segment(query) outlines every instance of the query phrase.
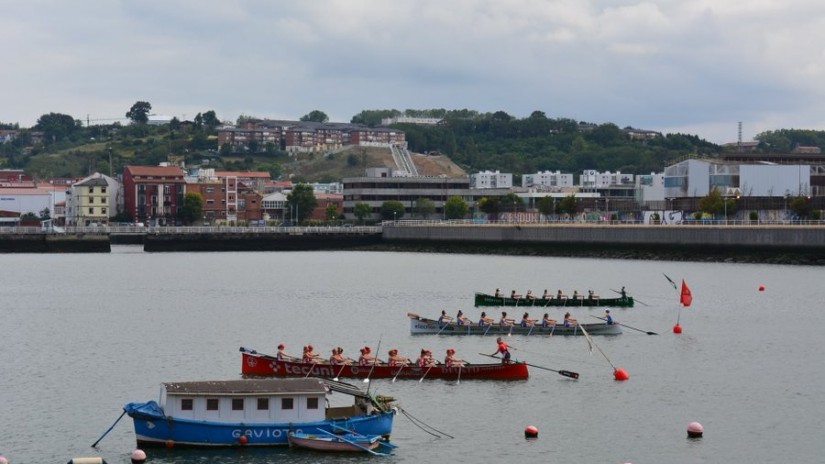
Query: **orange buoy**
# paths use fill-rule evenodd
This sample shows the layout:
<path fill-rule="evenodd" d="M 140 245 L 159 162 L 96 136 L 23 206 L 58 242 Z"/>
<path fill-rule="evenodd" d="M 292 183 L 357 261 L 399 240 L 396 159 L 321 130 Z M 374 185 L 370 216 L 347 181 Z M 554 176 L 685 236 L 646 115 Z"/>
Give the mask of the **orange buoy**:
<path fill-rule="evenodd" d="M 525 438 L 537 438 L 538 432 L 538 431 L 537 427 L 530 425 L 529 425 L 525 428 L 524 432 Z"/>
<path fill-rule="evenodd" d="M 763 292 L 761 291 L 765 291 L 765 286 L 763 285 L 759 285 L 758 287 L 758 291 Z"/>
<path fill-rule="evenodd" d="M 614 379 L 618 381 L 624 381 L 629 379 L 629 374 L 622 368 L 616 368 L 614 371 Z"/>
<path fill-rule="evenodd" d="M 700 423 L 696 422 L 692 422 L 688 424 L 687 432 L 688 438 L 698 438 L 702 437 L 703 433 L 703 427 Z"/>
<path fill-rule="evenodd" d="M 173 448 L 175 443 L 174 442 L 173 440 L 169 439 L 165 441 L 165 444 L 166 448 Z"/>
<path fill-rule="evenodd" d="M 246 444 L 248 441 L 248 439 L 246 435 L 241 435 L 238 440 L 241 445 Z"/>
<path fill-rule="evenodd" d="M 673 333 L 676 334 L 680 334 L 682 333 L 682 329 L 680 325 L 678 323 L 673 326 Z"/>

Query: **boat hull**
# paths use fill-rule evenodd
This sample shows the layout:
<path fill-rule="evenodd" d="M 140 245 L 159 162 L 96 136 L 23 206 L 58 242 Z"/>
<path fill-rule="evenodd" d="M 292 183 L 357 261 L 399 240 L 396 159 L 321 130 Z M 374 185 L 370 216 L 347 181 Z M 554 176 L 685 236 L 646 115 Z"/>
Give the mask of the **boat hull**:
<path fill-rule="evenodd" d="M 475 293 L 475 306 L 507 306 L 530 307 L 617 307 L 629 308 L 634 306 L 634 300 L 632 297 L 618 298 L 579 298 L 575 299 L 569 298 L 555 298 L 547 299 L 541 298 L 531 299 L 521 298 L 497 297 L 493 295 L 479 293 Z"/>
<path fill-rule="evenodd" d="M 367 450 L 375 450 L 380 446 L 379 437 L 371 437 L 357 436 L 350 434 L 343 436 L 343 440 L 339 438 L 331 436 L 319 436 L 300 433 L 291 433 L 288 437 L 290 446 L 328 452 L 364 452 Z"/>
<path fill-rule="evenodd" d="M 424 376 L 428 379 L 468 380 L 475 379 L 498 380 L 522 380 L 528 378 L 528 372 L 527 365 L 523 363 L 515 363 L 471 364 L 461 367 L 447 367 L 442 365 L 430 367 L 408 366 L 395 366 L 377 365 L 373 367 L 320 364 L 311 364 L 296 362 L 280 361 L 273 357 L 257 353 L 242 352 L 242 374 L 256 376 L 311 376 L 333 378 L 339 377 L 350 378 L 367 378 L 420 379 Z"/>
<path fill-rule="evenodd" d="M 410 330 L 412 334 L 465 335 L 520 335 L 541 336 L 564 335 L 584 335 L 585 330 L 588 335 L 618 335 L 622 333 L 621 324 L 613 324 L 599 323 L 575 325 L 567 327 L 559 325 L 545 327 L 538 325 L 531 327 L 523 327 L 519 325 L 502 325 L 496 324 L 480 326 L 476 324 L 459 325 L 454 323 L 439 324 L 437 320 L 429 319 L 418 316 L 410 316 Z M 584 331 L 580 328 L 584 326 Z"/>
<path fill-rule="evenodd" d="M 133 420 L 138 446 L 197 447 L 272 446 L 289 446 L 288 436 L 290 432 L 319 435 L 330 434 L 342 429 L 349 430 L 361 435 L 390 437 L 395 410 L 365 415 L 359 415 L 343 418 L 302 423 L 298 422 L 282 423 L 219 422 L 215 421 L 191 420 L 166 416 L 156 402 L 151 401 L 143 403 L 129 403 L 123 407 Z"/>

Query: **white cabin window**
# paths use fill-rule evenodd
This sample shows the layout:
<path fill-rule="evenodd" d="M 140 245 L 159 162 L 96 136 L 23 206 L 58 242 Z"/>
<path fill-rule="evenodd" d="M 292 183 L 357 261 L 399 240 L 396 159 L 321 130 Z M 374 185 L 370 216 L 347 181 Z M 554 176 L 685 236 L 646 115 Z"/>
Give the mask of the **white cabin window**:
<path fill-rule="evenodd" d="M 307 409 L 318 409 L 319 405 L 319 402 L 317 397 L 309 397 L 311 398 L 307 398 Z"/>
<path fill-rule="evenodd" d="M 242 398 L 233 398 L 232 401 L 232 410 L 235 411 L 240 411 L 244 410 L 244 399 Z"/>
<path fill-rule="evenodd" d="M 257 401 L 257 409 L 260 410 L 268 410 L 269 408 L 269 399 L 267 398 L 258 398 Z"/>
<path fill-rule="evenodd" d="M 294 409 L 294 402 L 293 398 L 282 398 L 282 402 L 281 407 L 282 410 L 290 410 Z"/>
<path fill-rule="evenodd" d="M 181 399 L 181 410 L 188 411 L 194 410 L 193 409 L 193 399 L 189 398 L 183 398 L 185 399 Z"/>
<path fill-rule="evenodd" d="M 206 403 L 206 409 L 209 411 L 217 411 L 219 408 L 219 400 L 216 398 L 207 398 Z"/>

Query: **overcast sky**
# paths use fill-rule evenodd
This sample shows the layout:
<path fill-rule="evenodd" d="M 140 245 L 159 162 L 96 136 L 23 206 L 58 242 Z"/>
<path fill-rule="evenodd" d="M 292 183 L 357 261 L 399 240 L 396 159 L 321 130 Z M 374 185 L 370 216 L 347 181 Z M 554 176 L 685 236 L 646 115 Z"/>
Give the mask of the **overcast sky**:
<path fill-rule="evenodd" d="M 825 129 L 825 3 L 821 0 L 547 0 L 466 1 L 458 0 L 327 1 L 133 0 L 86 0 L 80 1 L 0 0 L 0 121 L 30 127 L 42 113 L 59 112 L 84 120 L 121 118 L 136 100 L 150 101 L 153 113 L 191 119 L 196 113 L 215 109 L 219 118 L 233 121 L 241 115 L 295 120 L 315 109 L 326 112 L 332 121 L 346 122 L 364 109 L 471 109 L 483 112 L 504 111 L 520 119 L 539 109 L 551 117 L 697 135 L 716 143 L 737 141 L 737 123 L 742 121 L 745 142 L 762 131 L 784 128 Z"/>

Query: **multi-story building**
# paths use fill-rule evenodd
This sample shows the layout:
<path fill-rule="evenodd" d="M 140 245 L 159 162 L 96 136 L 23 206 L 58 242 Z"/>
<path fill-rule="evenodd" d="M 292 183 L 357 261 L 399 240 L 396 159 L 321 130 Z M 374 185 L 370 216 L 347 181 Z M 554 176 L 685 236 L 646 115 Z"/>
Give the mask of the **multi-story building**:
<path fill-rule="evenodd" d="M 696 198 L 705 196 L 715 189 L 725 196 L 768 197 L 806 196 L 819 196 L 825 194 L 825 170 L 823 165 L 750 163 L 744 163 L 732 161 L 689 159 L 665 168 L 664 177 L 665 196 L 671 198 Z"/>
<path fill-rule="evenodd" d="M 599 172 L 595 170 L 584 170 L 581 175 L 579 181 L 580 188 L 585 189 L 601 189 L 615 187 L 626 187 L 634 185 L 634 175 L 618 172 L 612 172 L 608 171 L 604 172 Z"/>
<path fill-rule="evenodd" d="M 489 171 L 481 171 L 470 176 L 470 187 L 479 189 L 492 188 L 510 188 L 513 186 L 511 173 L 500 173 L 497 169 L 495 172 Z"/>
<path fill-rule="evenodd" d="M 534 188 L 540 191 L 560 191 L 566 189 L 573 188 L 573 173 L 562 173 L 558 170 L 554 172 L 549 171 L 539 172 L 532 174 L 524 174 L 522 177 L 522 188 Z"/>
<path fill-rule="evenodd" d="M 186 192 L 198 192 L 203 197 L 203 216 L 202 220 L 206 223 L 242 222 L 257 221 L 262 219 L 262 195 L 251 185 L 247 183 L 250 179 L 255 179 L 259 176 L 251 175 L 249 171 L 234 172 L 230 171 L 215 171 L 211 169 L 200 169 L 198 178 L 186 181 Z"/>
<path fill-rule="evenodd" d="M 123 189 L 124 209 L 135 221 L 155 225 L 173 225 L 178 222 L 179 214 L 179 209 L 182 205 L 186 187 L 183 170 L 175 166 L 155 166 L 129 165 L 124 168 L 123 175 Z"/>
<path fill-rule="evenodd" d="M 118 203 L 119 183 L 114 179 L 99 173 L 95 173 L 71 185 L 67 190 L 65 204 L 66 221 L 67 225 L 88 226 L 93 224 L 104 225 L 109 224 L 109 218 L 117 213 Z"/>

